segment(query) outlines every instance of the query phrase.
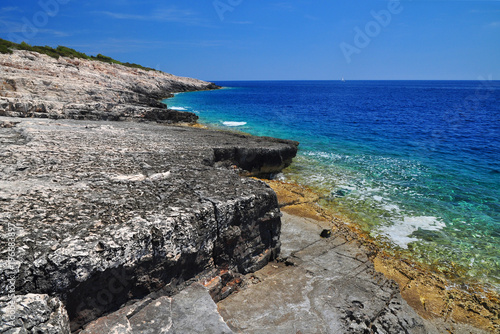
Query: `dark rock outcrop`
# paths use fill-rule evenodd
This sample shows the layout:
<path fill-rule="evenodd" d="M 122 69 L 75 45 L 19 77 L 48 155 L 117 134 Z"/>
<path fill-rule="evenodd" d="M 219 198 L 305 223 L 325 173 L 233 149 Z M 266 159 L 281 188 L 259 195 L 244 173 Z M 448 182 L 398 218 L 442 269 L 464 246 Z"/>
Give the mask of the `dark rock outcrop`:
<path fill-rule="evenodd" d="M 155 121 L 159 123 L 196 123 L 199 117 L 196 114 L 192 113 L 174 110 L 168 109 L 151 109 L 144 114 L 144 119 L 152 121 Z"/>
<path fill-rule="evenodd" d="M 217 85 L 199 80 L 177 76 L 157 71 L 149 71 L 96 61 L 61 57 L 57 59 L 31 51 L 14 51 L 14 54 L 0 54 L 0 116 L 49 118 L 54 119 L 105 120 L 131 120 L 135 121 L 148 120 L 158 121 L 166 123 L 185 122 L 191 123 L 196 121 L 197 116 L 191 113 L 168 109 L 160 100 L 172 96 L 172 93 L 200 90 L 217 89 Z"/>
<path fill-rule="evenodd" d="M 2 124 L 13 123 L 12 127 L 0 128 L 0 295 L 9 296 L 9 279 L 14 278 L 17 295 L 46 294 L 59 298 L 66 307 L 74 330 L 133 299 L 140 299 L 157 290 L 168 297 L 189 283 L 222 269 L 245 273 L 259 269 L 279 252 L 280 214 L 275 193 L 261 181 L 241 177 L 237 168 L 223 167 L 233 163 L 242 163 L 253 172 L 277 171 L 292 159 L 297 149 L 296 143 L 193 128 L 124 122 L 95 122 L 85 121 L 0 118 Z M 9 235 L 6 231 L 14 231 L 16 252 L 13 257 L 8 251 Z M 220 149 L 247 154 L 218 156 L 216 152 Z M 262 160 L 261 152 L 271 159 Z"/>
<path fill-rule="evenodd" d="M 296 149 L 300 143 L 296 142 L 286 141 L 292 144 L 282 149 L 277 153 L 275 145 L 281 145 L 284 140 L 268 137 L 256 137 L 255 140 L 256 145 L 238 146 L 232 147 L 224 146 L 214 148 L 215 160 L 231 163 L 248 172 L 249 175 L 267 176 L 280 171 L 291 164 L 292 160 L 296 153 Z M 249 136 L 239 134 L 233 134 L 243 140 Z"/>

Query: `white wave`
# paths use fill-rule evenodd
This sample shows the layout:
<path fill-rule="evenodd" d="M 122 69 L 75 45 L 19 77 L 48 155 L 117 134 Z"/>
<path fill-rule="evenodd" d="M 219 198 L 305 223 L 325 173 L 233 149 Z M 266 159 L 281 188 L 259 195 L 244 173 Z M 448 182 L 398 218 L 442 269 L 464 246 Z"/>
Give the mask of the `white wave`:
<path fill-rule="evenodd" d="M 394 243 L 403 248 L 407 249 L 410 242 L 418 241 L 418 239 L 409 236 L 414 232 L 420 229 L 422 230 L 435 231 L 441 230 L 446 226 L 444 222 L 440 221 L 439 218 L 431 216 L 418 216 L 416 217 L 404 217 L 403 220 L 394 221 L 391 226 L 383 226 L 379 228 L 379 231 L 390 238 Z"/>
<path fill-rule="evenodd" d="M 187 109 L 183 107 L 169 107 L 169 109 L 182 111 L 186 111 Z"/>
<path fill-rule="evenodd" d="M 307 156 L 312 156 L 312 157 L 328 159 L 335 160 L 339 160 L 349 158 L 349 156 L 345 156 L 340 154 L 330 152 L 318 151 L 310 151 L 308 152 L 307 152 L 302 153 Z"/>
<path fill-rule="evenodd" d="M 247 122 L 242 122 L 228 121 L 224 121 L 222 124 L 229 127 L 233 127 L 242 126 L 247 124 Z"/>

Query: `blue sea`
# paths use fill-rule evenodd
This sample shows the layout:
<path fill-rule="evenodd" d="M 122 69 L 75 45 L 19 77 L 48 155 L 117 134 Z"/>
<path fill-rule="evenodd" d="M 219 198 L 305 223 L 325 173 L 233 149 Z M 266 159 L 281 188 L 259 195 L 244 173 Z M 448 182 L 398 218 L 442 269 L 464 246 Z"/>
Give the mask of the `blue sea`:
<path fill-rule="evenodd" d="M 500 81 L 344 81 L 286 81 L 216 82 L 223 90 L 181 93 L 165 101 L 170 108 L 198 113 L 201 123 L 216 127 L 249 133 L 296 140 L 300 142 L 299 154 L 292 165 L 277 178 L 313 187 L 322 194 L 321 204 L 342 214 L 390 250 L 411 258 L 447 275 L 460 283 L 475 282 L 486 283 L 500 292 Z"/>

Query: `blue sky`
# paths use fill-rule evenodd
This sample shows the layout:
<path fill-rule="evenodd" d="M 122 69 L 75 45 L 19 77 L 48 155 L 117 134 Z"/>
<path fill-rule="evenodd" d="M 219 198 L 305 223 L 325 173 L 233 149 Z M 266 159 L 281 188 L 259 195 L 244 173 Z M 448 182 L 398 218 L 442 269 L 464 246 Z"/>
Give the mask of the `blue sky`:
<path fill-rule="evenodd" d="M 457 79 L 474 80 L 482 77 L 500 80 L 500 1 L 412 0 L 393 1 L 385 0 L 318 0 L 314 1 L 296 0 L 166 0 L 162 1 L 136 0 L 77 1 L 73 0 L 3 0 L 0 4 L 0 37 L 16 41 L 22 40 L 35 45 L 65 45 L 89 54 L 101 53 L 125 62 L 134 62 L 174 74 L 216 81 L 223 80 L 337 80 L 344 76 L 346 80 L 425 79 Z"/>

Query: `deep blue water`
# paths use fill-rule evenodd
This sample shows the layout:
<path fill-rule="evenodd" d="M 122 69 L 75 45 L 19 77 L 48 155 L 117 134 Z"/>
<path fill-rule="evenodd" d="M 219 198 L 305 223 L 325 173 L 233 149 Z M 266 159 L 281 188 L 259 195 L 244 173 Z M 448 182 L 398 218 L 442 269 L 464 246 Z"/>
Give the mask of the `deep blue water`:
<path fill-rule="evenodd" d="M 171 107 L 193 111 L 199 115 L 201 123 L 262 135 L 293 139 L 300 142 L 300 152 L 293 165 L 279 177 L 315 187 L 326 194 L 322 204 L 341 212 L 378 240 L 390 242 L 393 248 L 447 273 L 453 272 L 465 280 L 487 282 L 499 287 L 500 277 L 500 81 L 494 81 L 284 81 L 265 81 L 261 82 L 216 82 L 225 88 L 221 90 L 178 94 L 165 102 Z"/>

